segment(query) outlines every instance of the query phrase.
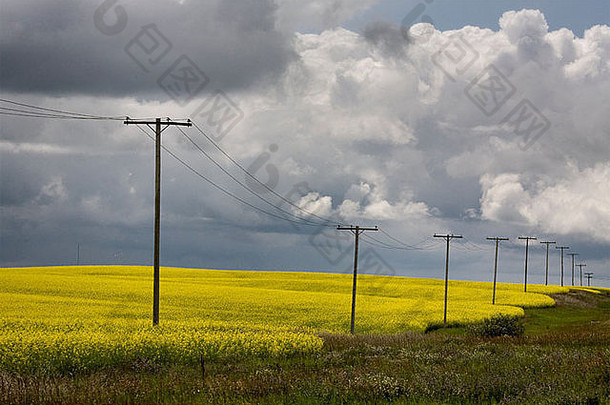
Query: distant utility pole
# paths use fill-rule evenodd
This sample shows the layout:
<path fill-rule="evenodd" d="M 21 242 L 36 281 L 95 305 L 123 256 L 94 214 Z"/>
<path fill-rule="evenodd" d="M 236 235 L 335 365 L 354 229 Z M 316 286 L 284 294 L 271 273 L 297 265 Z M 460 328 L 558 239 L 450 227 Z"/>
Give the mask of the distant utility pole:
<path fill-rule="evenodd" d="M 77 256 L 76 265 L 78 266 L 80 263 L 80 243 L 77 243 Z"/>
<path fill-rule="evenodd" d="M 353 275 L 352 303 L 351 312 L 351 323 L 350 330 L 351 334 L 354 334 L 355 328 L 355 311 L 356 297 L 357 275 L 358 256 L 359 238 L 360 234 L 366 231 L 378 231 L 378 226 L 372 227 L 348 226 L 338 226 L 336 230 L 345 231 L 345 230 L 350 231 L 354 234 L 355 238 L 354 264 Z"/>
<path fill-rule="evenodd" d="M 537 238 L 535 237 L 524 236 L 522 237 L 518 237 L 518 239 L 527 241 L 526 242 L 525 257 L 525 265 L 524 286 L 524 292 L 527 292 L 527 284 L 528 264 L 528 259 L 529 241 L 532 240 L 537 240 Z"/>
<path fill-rule="evenodd" d="M 545 271 L 545 285 L 548 285 L 548 278 L 549 258 L 549 245 L 552 244 L 556 244 L 556 241 L 542 241 L 539 243 L 544 244 L 546 244 L 546 252 Z"/>
<path fill-rule="evenodd" d="M 495 254 L 494 269 L 493 290 L 492 301 L 492 305 L 495 305 L 496 289 L 497 272 L 498 258 L 499 242 L 502 241 L 506 241 L 510 240 L 508 238 L 500 237 L 487 237 L 487 240 L 494 240 L 495 242 Z"/>
<path fill-rule="evenodd" d="M 436 238 L 442 238 L 446 239 L 446 255 L 445 278 L 445 284 L 444 307 L 444 326 L 447 327 L 447 311 L 448 289 L 448 282 L 449 260 L 449 250 L 450 240 L 455 238 L 458 239 L 464 237 L 460 235 L 446 234 L 445 235 L 439 234 L 432 235 Z"/>
<path fill-rule="evenodd" d="M 592 277 L 594 273 L 590 272 L 586 272 L 585 274 L 584 272 L 586 279 L 587 277 L 587 286 L 591 287 L 590 286 L 590 282 Z"/>
<path fill-rule="evenodd" d="M 583 284 L 583 281 L 582 274 L 583 276 L 582 267 L 586 267 L 588 265 L 584 264 L 580 263 L 580 264 L 575 265 L 578 266 L 580 271 L 580 286 L 584 285 Z"/>
<path fill-rule="evenodd" d="M 123 123 L 127 125 L 146 125 L 152 130 L 151 125 L 155 125 L 154 131 L 155 135 L 155 203 L 154 226 L 154 272 L 153 295 L 153 325 L 158 325 L 159 321 L 159 279 L 160 225 L 160 208 L 161 176 L 161 135 L 164 130 L 171 126 L 184 126 L 188 127 L 193 126 L 189 119 L 187 122 L 180 122 L 172 121 L 168 118 L 162 122 L 161 118 L 156 118 L 155 121 L 138 121 L 127 118 Z"/>
<path fill-rule="evenodd" d="M 563 286 L 564 286 L 564 281 L 563 283 L 564 277 L 564 260 L 563 262 L 564 254 L 564 250 L 569 249 L 571 249 L 569 247 L 565 246 L 556 246 L 556 249 L 560 249 L 561 251 L 560 271 L 560 285 Z"/>
<path fill-rule="evenodd" d="M 569 253 L 567 254 L 571 256 L 572 272 L 571 276 L 572 286 L 576 285 L 574 283 L 575 266 L 574 257 L 580 255 L 577 253 Z"/>

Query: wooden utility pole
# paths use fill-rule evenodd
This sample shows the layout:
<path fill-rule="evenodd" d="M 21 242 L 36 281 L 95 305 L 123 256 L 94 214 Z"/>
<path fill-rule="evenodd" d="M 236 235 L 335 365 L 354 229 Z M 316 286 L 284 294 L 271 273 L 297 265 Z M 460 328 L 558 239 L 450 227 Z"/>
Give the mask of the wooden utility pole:
<path fill-rule="evenodd" d="M 463 237 L 461 235 L 445 234 L 446 235 L 438 234 L 432 235 L 436 238 L 442 238 L 446 239 L 446 250 L 445 283 L 444 308 L 444 326 L 447 327 L 447 312 L 448 290 L 448 282 L 449 260 L 449 250 L 450 240 L 456 238 L 458 239 Z"/>
<path fill-rule="evenodd" d="M 535 237 L 524 236 L 522 237 L 518 237 L 518 239 L 527 241 L 526 242 L 525 257 L 525 268 L 524 273 L 525 271 L 524 278 L 524 292 L 527 292 L 527 284 L 528 264 L 528 259 L 529 241 L 532 240 L 537 240 L 537 238 Z"/>
<path fill-rule="evenodd" d="M 503 237 L 487 237 L 487 240 L 494 240 L 495 242 L 495 252 L 494 269 L 493 290 L 492 301 L 492 305 L 495 305 L 496 290 L 497 272 L 498 259 L 499 243 L 501 241 L 507 241 L 510 239 Z"/>
<path fill-rule="evenodd" d="M 587 277 L 587 286 L 591 287 L 590 286 L 590 282 L 592 277 L 594 273 L 590 272 L 586 272 L 585 274 L 584 272 L 586 279 Z"/>
<path fill-rule="evenodd" d="M 548 279 L 549 259 L 549 245 L 552 244 L 556 244 L 556 241 L 542 241 L 539 243 L 544 244 L 546 244 L 546 251 L 545 270 L 545 285 L 548 285 Z"/>
<path fill-rule="evenodd" d="M 564 277 L 564 260 L 563 262 L 564 254 L 564 250 L 569 249 L 571 249 L 569 247 L 565 246 L 556 246 L 556 249 L 560 249 L 561 251 L 560 271 L 560 285 L 563 286 L 564 286 L 564 281 L 563 283 Z"/>
<path fill-rule="evenodd" d="M 575 267 L 574 257 L 580 255 L 577 253 L 569 253 L 567 254 L 571 256 L 572 272 L 571 276 L 572 286 L 574 286 L 575 285 L 574 281 Z"/>
<path fill-rule="evenodd" d="M 123 123 L 127 125 L 146 125 L 151 129 L 151 125 L 155 125 L 154 129 L 155 137 L 155 201 L 154 224 L 154 270 L 153 293 L 153 325 L 158 325 L 159 321 L 159 273 L 160 239 L 160 209 L 161 177 L 161 135 L 164 130 L 171 126 L 193 126 L 189 119 L 187 122 L 180 122 L 172 121 L 168 118 L 166 121 L 162 121 L 161 118 L 156 118 L 155 121 L 138 121 L 127 118 Z"/>
<path fill-rule="evenodd" d="M 356 299 L 357 277 L 358 253 L 359 241 L 359 237 L 363 232 L 368 231 L 378 231 L 378 226 L 372 227 L 348 226 L 338 226 L 337 230 L 343 231 L 345 230 L 350 231 L 354 234 L 355 238 L 354 262 L 353 275 L 352 301 L 351 314 L 351 321 L 350 330 L 351 334 L 355 334 L 355 309 Z"/>
<path fill-rule="evenodd" d="M 586 267 L 588 265 L 584 264 L 580 263 L 580 264 L 575 265 L 578 266 L 580 271 L 580 286 L 583 286 L 583 280 L 582 275 L 583 277 L 582 267 Z"/>

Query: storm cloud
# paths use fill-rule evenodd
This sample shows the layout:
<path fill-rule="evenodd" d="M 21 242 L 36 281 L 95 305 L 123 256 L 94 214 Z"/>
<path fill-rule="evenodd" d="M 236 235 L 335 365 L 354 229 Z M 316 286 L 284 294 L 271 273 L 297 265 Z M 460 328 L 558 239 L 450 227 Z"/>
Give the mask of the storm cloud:
<path fill-rule="evenodd" d="M 163 95 L 155 81 L 182 54 L 186 55 L 220 86 L 228 90 L 247 87 L 281 73 L 294 56 L 290 46 L 290 37 L 275 30 L 276 5 L 270 0 L 186 1 L 163 0 L 119 2 L 114 0 L 90 1 L 63 0 L 54 2 L 42 1 L 15 1 L 3 2 L 0 18 L 0 51 L 3 61 L 0 67 L 0 80 L 5 91 L 45 94 L 77 94 L 123 96 L 157 99 Z M 146 72 L 134 60 L 140 44 L 150 50 L 154 45 L 141 31 L 155 29 L 163 41 L 167 40 L 168 53 L 158 60 L 154 53 L 150 57 L 154 62 Z"/>

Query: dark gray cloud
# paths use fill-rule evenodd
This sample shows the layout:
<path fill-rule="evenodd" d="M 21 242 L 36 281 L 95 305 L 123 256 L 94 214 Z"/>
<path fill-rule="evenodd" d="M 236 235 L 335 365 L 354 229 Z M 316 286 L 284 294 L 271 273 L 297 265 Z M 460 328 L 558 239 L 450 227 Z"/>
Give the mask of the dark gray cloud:
<path fill-rule="evenodd" d="M 66 0 L 50 2 L 40 0 L 36 1 L 4 1 L 0 15 L 0 80 L 3 90 L 16 93 L 79 94 L 122 96 L 126 95 L 149 99 L 166 98 L 155 82 L 181 54 L 187 55 L 213 82 L 215 86 L 228 90 L 246 87 L 279 76 L 294 55 L 290 47 L 290 37 L 275 30 L 275 17 L 276 7 L 271 0 L 231 0 L 185 1 L 180 3 L 174 0 L 106 1 L 80 1 Z M 125 49 L 136 37 L 141 39 L 129 49 L 138 57 L 139 43 L 153 50 L 150 37 L 140 36 L 142 28 L 152 25 L 170 42 L 169 52 L 156 62 L 158 54 L 151 54 L 156 63 L 147 66 L 150 71 L 146 72 L 126 53 Z M 99 7 L 108 5 L 107 10 Z"/>

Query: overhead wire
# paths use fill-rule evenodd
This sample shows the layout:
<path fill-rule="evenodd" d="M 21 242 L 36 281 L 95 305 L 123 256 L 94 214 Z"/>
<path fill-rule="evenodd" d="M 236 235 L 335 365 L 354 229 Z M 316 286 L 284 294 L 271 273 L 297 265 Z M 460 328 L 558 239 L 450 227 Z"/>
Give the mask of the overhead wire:
<path fill-rule="evenodd" d="M 75 116 L 66 116 L 57 114 L 43 113 L 35 112 L 31 112 L 23 110 L 17 110 L 4 108 L 0 107 L 0 114 L 5 116 L 28 117 L 33 118 L 60 119 L 83 120 L 93 120 L 94 118 L 81 117 Z"/>
<path fill-rule="evenodd" d="M 362 241 L 372 246 L 373 246 L 384 249 L 393 250 L 410 250 L 403 247 L 397 246 L 393 246 L 379 240 L 367 234 L 362 234 L 360 237 Z"/>
<path fill-rule="evenodd" d="M 112 116 L 106 116 L 81 113 L 64 110 L 42 107 L 20 102 L 2 98 L 0 98 L 0 102 L 10 104 L 14 106 L 23 107 L 20 109 L 4 107 L 0 107 L 1 109 L 22 114 L 30 114 L 33 116 L 38 116 L 42 118 L 52 118 L 75 119 L 107 120 L 122 120 L 126 117 Z M 22 109 L 26 108 L 30 110 Z"/>
<path fill-rule="evenodd" d="M 441 242 L 431 237 L 427 237 L 421 241 L 413 245 L 406 243 L 395 237 L 391 235 L 386 231 L 380 228 L 379 227 L 379 231 L 387 237 L 395 242 L 396 242 L 403 246 L 408 250 L 429 250 L 430 246 L 426 247 L 422 246 L 426 243 L 431 242 L 429 241 L 435 242 L 431 245 L 434 246 Z"/>
<path fill-rule="evenodd" d="M 453 246 L 455 246 L 457 250 L 465 250 L 475 252 L 480 252 L 488 250 L 488 247 L 475 243 L 471 241 L 464 237 L 455 241 L 458 242 Z"/>
<path fill-rule="evenodd" d="M 301 221 L 318 226 L 327 226 L 327 225 L 304 218 L 300 217 L 289 211 L 283 209 L 254 191 L 249 187 L 237 178 L 219 163 L 208 153 L 201 147 L 183 130 L 178 126 L 177 129 L 196 149 L 208 159 L 224 173 L 243 188 L 250 193 L 268 205 L 280 211 Z"/>
<path fill-rule="evenodd" d="M 328 218 L 325 218 L 307 210 L 296 204 L 275 191 L 266 184 L 262 182 L 221 147 L 195 122 L 191 121 L 194 127 L 198 131 L 221 153 L 231 162 L 249 177 L 268 191 L 283 201 L 307 215 L 317 218 L 327 223 L 334 223 L 334 225 L 343 225 Z M 425 250 L 430 248 L 417 246 L 427 242 L 429 238 L 422 241 L 415 245 L 410 245 L 392 236 L 388 233 L 380 229 L 380 231 L 395 242 L 399 243 L 402 246 L 393 246 L 387 243 L 381 241 L 377 241 L 380 247 L 395 249 L 410 250 Z M 180 131 L 200 150 L 202 149 L 192 141 L 184 131 Z M 206 156 L 212 160 L 213 160 L 210 156 Z"/>
<path fill-rule="evenodd" d="M 220 186 L 202 174 L 164 145 L 161 145 L 161 148 L 190 171 L 213 187 L 225 194 L 247 206 L 266 215 L 279 219 L 306 226 L 320 226 L 316 224 L 304 223 L 302 221 L 298 221 L 275 214 L 252 204 Z M 154 138 L 138 125 L 136 125 L 138 129 L 144 133 L 149 138 L 154 141 Z"/>
<path fill-rule="evenodd" d="M 285 197 L 278 193 L 266 184 L 262 182 L 245 168 L 241 164 L 222 148 L 193 121 L 192 122 L 194 127 L 217 149 L 230 161 L 234 164 L 250 178 L 263 187 L 268 191 L 278 198 L 304 213 L 308 215 L 319 219 L 324 222 L 331 223 L 335 225 L 343 225 L 340 223 L 327 218 L 325 218 L 307 210 L 306 210 Z"/>

